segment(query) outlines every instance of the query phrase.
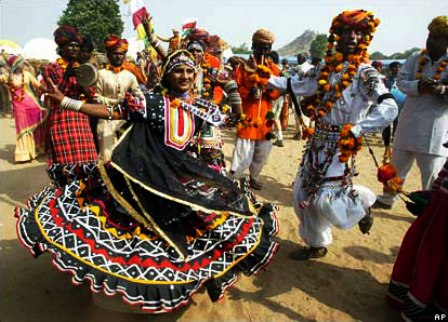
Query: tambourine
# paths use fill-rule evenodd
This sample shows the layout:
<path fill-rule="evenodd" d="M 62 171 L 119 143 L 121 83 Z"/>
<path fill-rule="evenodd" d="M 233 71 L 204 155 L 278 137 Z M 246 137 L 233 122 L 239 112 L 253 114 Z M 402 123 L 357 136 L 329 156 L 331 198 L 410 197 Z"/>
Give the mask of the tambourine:
<path fill-rule="evenodd" d="M 77 68 L 76 77 L 77 82 L 83 87 L 87 87 L 91 86 L 96 83 L 98 76 L 98 71 L 96 67 L 94 65 L 86 63 L 81 65 Z"/>

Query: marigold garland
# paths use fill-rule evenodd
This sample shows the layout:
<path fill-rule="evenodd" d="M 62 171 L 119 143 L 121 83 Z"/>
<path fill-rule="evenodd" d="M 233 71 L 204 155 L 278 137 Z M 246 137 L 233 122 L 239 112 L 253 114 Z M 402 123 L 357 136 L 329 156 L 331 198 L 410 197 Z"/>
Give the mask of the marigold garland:
<path fill-rule="evenodd" d="M 362 137 L 356 138 L 353 135 L 350 130 L 351 130 L 354 124 L 345 124 L 342 128 L 340 133 L 340 137 L 338 141 L 338 145 L 340 152 L 339 161 L 343 163 L 347 163 L 352 156 L 355 156 L 362 146 L 363 139 Z"/>
<path fill-rule="evenodd" d="M 56 61 L 56 62 L 60 67 L 62 69 L 65 71 L 70 63 L 62 58 L 60 56 Z M 72 62 L 72 68 L 76 68 L 80 66 L 81 65 L 77 62 Z"/>
<path fill-rule="evenodd" d="M 272 75 L 272 72 L 270 68 L 264 65 L 257 65 L 257 66 L 254 72 L 249 77 L 249 81 L 256 87 L 265 87 L 267 84 L 271 75 Z"/>
<path fill-rule="evenodd" d="M 339 52 L 334 52 L 335 45 L 340 41 L 344 25 L 339 20 L 339 16 L 335 17 L 331 26 L 328 41 L 327 52 L 325 58 L 326 63 L 321 72 L 318 79 L 318 88 L 316 98 L 314 102 L 305 107 L 311 116 L 312 121 L 324 117 L 328 111 L 332 109 L 337 100 L 342 97 L 342 93 L 351 83 L 358 70 L 359 65 L 364 62 L 369 62 L 367 49 L 379 24 L 381 20 L 374 18 L 373 13 L 369 12 L 369 21 L 367 29 L 363 31 L 363 38 L 358 44 L 355 54 L 349 55 L 344 63 L 344 55 Z M 333 72 L 337 73 L 342 72 L 339 82 L 335 84 L 330 84 L 330 78 Z"/>
<path fill-rule="evenodd" d="M 358 71 L 359 66 L 363 63 L 369 62 L 367 49 L 380 22 L 379 18 L 374 18 L 373 12 L 367 12 L 369 21 L 362 31 L 363 35 L 359 42 L 354 54 L 351 54 L 346 57 L 340 52 L 335 52 L 336 47 L 341 38 L 345 26 L 340 20 L 338 15 L 333 20 L 328 39 L 327 53 L 324 59 L 326 63 L 321 70 L 317 80 L 318 84 L 318 88 L 314 99 L 310 101 L 304 108 L 312 121 L 316 121 L 324 116 L 334 107 L 336 103 L 342 96 L 343 91 L 351 84 Z M 356 138 L 349 132 L 353 125 L 347 124 L 343 126 L 338 144 L 340 150 L 339 161 L 345 163 L 361 149 L 362 141 L 362 137 Z M 308 128 L 303 122 L 303 138 L 306 139 L 310 137 L 314 134 L 314 129 Z M 329 81 L 334 73 L 340 73 L 339 78 L 333 84 Z"/>
<path fill-rule="evenodd" d="M 424 48 L 421 52 L 422 57 L 420 57 L 419 62 L 416 78 L 417 80 L 421 80 L 423 77 L 423 70 L 428 61 L 428 58 L 424 56 L 427 54 L 427 50 Z M 448 65 L 448 60 L 446 59 L 445 59 L 440 62 L 438 67 L 437 68 L 433 78 L 435 81 L 439 81 L 441 77 L 441 75 L 445 70 Z"/>

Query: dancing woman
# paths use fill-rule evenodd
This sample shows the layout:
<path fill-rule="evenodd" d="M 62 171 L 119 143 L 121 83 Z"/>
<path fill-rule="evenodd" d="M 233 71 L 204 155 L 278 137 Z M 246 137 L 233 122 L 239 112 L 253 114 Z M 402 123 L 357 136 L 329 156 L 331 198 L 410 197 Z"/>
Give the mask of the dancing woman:
<path fill-rule="evenodd" d="M 14 155 L 15 162 L 25 162 L 30 161 L 36 158 L 39 151 L 43 151 L 44 146 L 44 129 L 42 125 L 46 119 L 48 114 L 46 110 L 40 106 L 39 101 L 34 92 L 40 88 L 40 83 L 36 80 L 32 74 L 24 70 L 24 60 L 18 56 L 11 56 L 8 61 L 11 71 L 9 85 L 11 92 L 13 111 L 16 127 L 16 145 Z"/>
<path fill-rule="evenodd" d="M 63 108 L 102 118 L 131 120 L 133 124 L 122 137 L 115 148 L 110 163 L 99 163 L 97 172 L 84 179 L 73 182 L 60 189 L 47 188 L 30 200 L 28 209 L 17 209 L 19 238 L 27 249 L 35 256 L 47 251 L 54 254 L 53 262 L 59 270 L 72 272 L 73 282 L 78 284 L 86 280 L 90 281 L 92 291 L 115 295 L 119 293 L 124 301 L 151 313 L 168 312 L 186 305 L 192 295 L 205 283 L 212 301 L 220 299 L 225 289 L 234 283 L 240 273 L 252 275 L 269 263 L 279 246 L 268 238 L 277 232 L 274 208 L 256 213 L 251 204 L 239 188 L 230 180 L 187 153 L 185 149 L 202 122 L 221 123 L 220 113 L 204 113 L 202 108 L 207 102 L 190 96 L 197 68 L 193 58 L 187 51 L 179 51 L 168 56 L 164 65 L 161 86 L 154 93 L 146 94 L 144 105 L 130 98 L 124 106 L 108 106 L 87 104 L 65 97 L 57 91 L 47 95 Z"/>

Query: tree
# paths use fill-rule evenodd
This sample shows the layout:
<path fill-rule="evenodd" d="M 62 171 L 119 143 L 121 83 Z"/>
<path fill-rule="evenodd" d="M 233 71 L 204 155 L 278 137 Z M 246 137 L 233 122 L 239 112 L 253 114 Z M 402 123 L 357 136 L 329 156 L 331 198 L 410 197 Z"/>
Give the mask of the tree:
<path fill-rule="evenodd" d="M 318 34 L 312 42 L 310 46 L 310 51 L 311 57 L 316 58 L 320 58 L 320 59 L 324 58 L 325 54 L 326 54 L 328 41 L 328 36 L 325 34 Z"/>
<path fill-rule="evenodd" d="M 388 59 L 388 57 L 382 53 L 378 51 L 375 52 L 371 54 L 370 55 L 370 59 L 373 60 L 381 60 Z"/>
<path fill-rule="evenodd" d="M 104 40 L 109 34 L 115 34 L 120 37 L 124 29 L 123 22 L 121 18 L 118 2 L 118 0 L 70 0 L 62 15 L 58 21 L 58 25 L 70 25 L 79 28 L 83 36 L 91 38 L 94 43 L 97 50 L 101 51 L 105 51 Z"/>
<path fill-rule="evenodd" d="M 233 45 L 231 48 L 234 54 L 250 54 L 251 52 L 251 51 L 248 47 L 246 43 L 244 43 L 237 47 L 233 47 Z"/>

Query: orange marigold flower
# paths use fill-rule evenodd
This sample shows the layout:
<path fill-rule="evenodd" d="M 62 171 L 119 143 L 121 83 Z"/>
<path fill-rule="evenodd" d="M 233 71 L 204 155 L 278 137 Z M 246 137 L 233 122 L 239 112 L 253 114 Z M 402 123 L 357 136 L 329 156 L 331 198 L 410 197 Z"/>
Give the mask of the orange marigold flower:
<path fill-rule="evenodd" d="M 319 110 L 318 111 L 318 116 L 321 117 L 325 116 L 326 113 L 327 112 L 321 109 Z"/>
<path fill-rule="evenodd" d="M 179 108 L 181 105 L 181 100 L 177 98 L 170 101 L 170 106 L 174 108 Z"/>
<path fill-rule="evenodd" d="M 259 127 L 263 125 L 263 121 L 262 118 L 258 117 L 259 118 L 256 118 L 254 125 L 255 125 Z"/>
<path fill-rule="evenodd" d="M 334 61 L 341 62 L 343 61 L 343 54 L 339 53 L 335 53 L 333 56 Z"/>
<path fill-rule="evenodd" d="M 328 101 L 325 103 L 325 107 L 328 109 L 331 109 L 334 105 L 334 103 L 330 101 Z"/>
<path fill-rule="evenodd" d="M 302 136 L 303 139 L 305 140 L 309 138 L 314 135 L 315 131 L 313 128 L 306 127 L 303 131 Z"/>
<path fill-rule="evenodd" d="M 331 87 L 330 84 L 325 84 L 322 89 L 324 90 L 322 91 L 328 92 L 329 91 Z"/>
<path fill-rule="evenodd" d="M 334 69 L 335 71 L 336 72 L 340 72 L 343 68 L 342 64 L 337 65 Z"/>

